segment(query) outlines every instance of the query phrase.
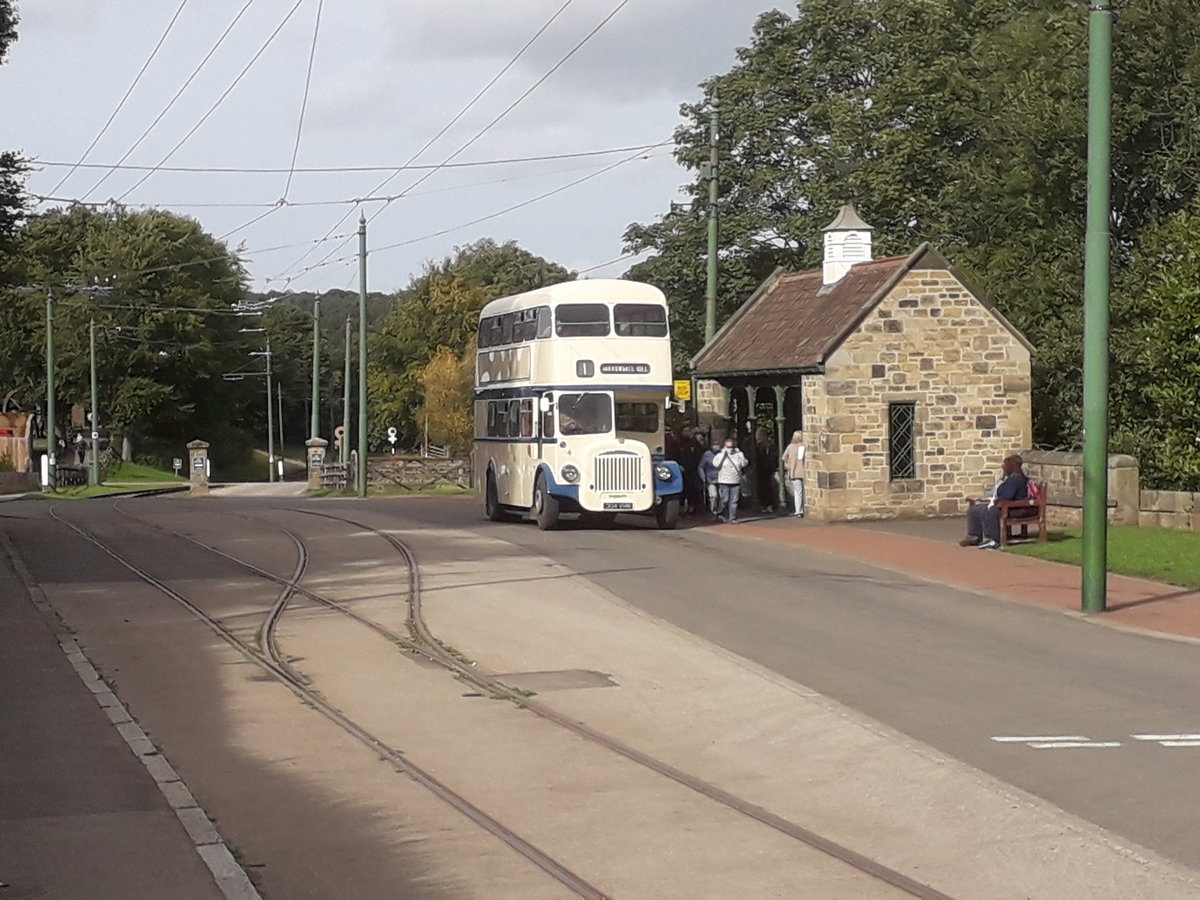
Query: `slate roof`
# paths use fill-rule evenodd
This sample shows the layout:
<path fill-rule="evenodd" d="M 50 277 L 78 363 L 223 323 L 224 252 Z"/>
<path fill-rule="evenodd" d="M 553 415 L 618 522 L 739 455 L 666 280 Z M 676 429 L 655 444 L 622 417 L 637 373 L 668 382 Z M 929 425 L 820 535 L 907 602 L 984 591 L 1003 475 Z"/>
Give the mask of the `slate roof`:
<path fill-rule="evenodd" d="M 755 292 L 692 361 L 695 374 L 703 377 L 750 375 L 780 372 L 820 372 L 827 358 L 910 269 L 952 270 L 947 262 L 925 243 L 907 257 L 895 257 L 855 264 L 839 281 L 825 287 L 820 269 L 791 274 L 778 268 Z M 1028 341 L 993 309 L 998 321 L 1029 347 Z"/>

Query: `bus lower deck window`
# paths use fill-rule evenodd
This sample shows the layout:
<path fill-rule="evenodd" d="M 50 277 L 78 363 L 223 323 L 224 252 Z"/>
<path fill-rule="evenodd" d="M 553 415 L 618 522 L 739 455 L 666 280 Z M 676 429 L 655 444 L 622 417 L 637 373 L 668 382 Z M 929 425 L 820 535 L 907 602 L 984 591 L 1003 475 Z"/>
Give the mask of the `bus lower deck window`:
<path fill-rule="evenodd" d="M 648 433 L 654 433 L 658 432 L 659 412 L 658 404 L 651 402 L 617 402 L 616 407 L 616 425 L 617 431 Z"/>

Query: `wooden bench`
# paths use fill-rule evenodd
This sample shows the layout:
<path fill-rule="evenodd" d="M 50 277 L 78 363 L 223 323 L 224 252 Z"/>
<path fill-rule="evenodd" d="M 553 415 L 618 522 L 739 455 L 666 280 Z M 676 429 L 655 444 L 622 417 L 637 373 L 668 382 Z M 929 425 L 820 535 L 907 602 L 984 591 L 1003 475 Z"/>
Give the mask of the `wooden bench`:
<path fill-rule="evenodd" d="M 1025 540 L 1029 538 L 1029 524 L 1037 524 L 1039 531 L 1038 540 L 1045 543 L 1048 539 L 1046 516 L 1047 500 L 1047 488 L 1044 482 L 1038 482 L 1037 499 L 997 501 L 996 506 L 1000 512 L 1000 544 L 1003 548 L 1015 539 L 1011 529 L 1019 526 L 1021 539 Z M 969 505 L 986 502 L 982 500 L 968 500 Z M 1036 483 L 1031 480 L 1030 485 Z"/>

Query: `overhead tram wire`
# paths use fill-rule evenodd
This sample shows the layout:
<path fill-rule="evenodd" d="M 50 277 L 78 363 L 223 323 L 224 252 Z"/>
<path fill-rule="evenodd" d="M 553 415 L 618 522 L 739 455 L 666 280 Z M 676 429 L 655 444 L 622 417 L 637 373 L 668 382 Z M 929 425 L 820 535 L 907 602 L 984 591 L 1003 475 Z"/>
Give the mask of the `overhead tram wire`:
<path fill-rule="evenodd" d="M 107 132 L 153 62 L 173 29 L 189 0 L 182 0 L 145 62 L 104 124 L 77 161 L 48 192 L 52 194 L 61 188 L 66 181 L 77 171 Z"/>
<path fill-rule="evenodd" d="M 292 155 L 286 183 L 282 198 L 286 201 L 295 172 L 296 164 L 300 148 L 306 111 L 309 97 L 316 50 L 318 42 L 324 0 L 318 0 L 316 15 L 306 72 L 302 100 Z"/>
<path fill-rule="evenodd" d="M 565 153 L 465 161 L 452 163 L 358 166 L 297 167 L 293 170 L 299 174 L 338 174 L 368 172 L 471 168 L 579 158 L 623 153 L 654 148 L 661 144 L 638 145 Z M 202 174 L 237 174 L 258 175 L 287 174 L 291 169 L 284 167 L 221 167 L 146 165 L 99 163 L 75 163 L 60 161 L 33 160 L 34 167 L 75 167 L 83 169 L 114 169 L 120 171 L 145 171 Z"/>
<path fill-rule="evenodd" d="M 581 49 L 627 5 L 631 0 L 620 0 L 613 10 L 594 27 L 544 74 L 515 100 L 474 135 L 440 163 L 410 185 L 398 195 L 397 199 L 401 198 L 430 178 L 484 136 L 527 98 Z M 325 262 L 345 246 L 348 241 L 334 248 L 321 259 L 318 264 Z M 387 203 L 369 217 L 368 222 L 375 221 L 391 204 Z M 396 173 L 379 184 L 374 190 L 381 190 L 396 177 Z M 338 222 L 339 226 L 349 216 L 349 212 Z M 301 257 L 294 266 L 305 258 Z"/>
<path fill-rule="evenodd" d="M 297 0 L 283 19 L 217 100 L 192 128 L 172 148 L 162 159 L 121 195 L 117 199 L 122 200 L 155 174 L 204 124 L 237 86 L 270 46 L 305 0 Z"/>
<path fill-rule="evenodd" d="M 611 164 L 600 170 L 576 179 L 558 187 L 486 215 L 417 237 L 373 248 L 370 252 L 375 253 L 411 245 L 438 237 L 494 219 L 549 198 L 640 158 L 647 158 L 638 153 Z M 288 280 L 293 282 L 311 271 L 331 265 L 340 265 L 352 261 L 356 257 L 350 256 L 330 260 L 328 257 L 303 269 Z M 662 146 L 671 143 L 673 139 L 662 141 L 658 146 Z"/>
<path fill-rule="evenodd" d="M 517 52 L 462 109 L 457 112 L 439 131 L 408 159 L 404 165 L 393 170 L 391 174 L 368 192 L 374 194 L 381 190 L 402 171 L 409 167 L 471 109 L 522 57 L 541 36 L 575 0 L 566 0 L 538 29 Z M 279 280 L 289 271 L 300 265 L 311 253 L 311 249 L 296 260 L 279 275 L 266 281 Z M 326 236 L 339 228 L 353 212 L 351 208 L 329 230 Z M 335 254 L 344 244 L 334 249 Z M 319 261 L 328 260 L 328 255 Z"/>
<path fill-rule="evenodd" d="M 247 0 L 217 40 L 174 95 L 151 123 L 119 159 L 117 165 L 107 167 L 108 171 L 82 196 L 85 200 L 105 183 L 108 179 L 136 150 L 172 108 L 222 45 L 255 0 Z"/>

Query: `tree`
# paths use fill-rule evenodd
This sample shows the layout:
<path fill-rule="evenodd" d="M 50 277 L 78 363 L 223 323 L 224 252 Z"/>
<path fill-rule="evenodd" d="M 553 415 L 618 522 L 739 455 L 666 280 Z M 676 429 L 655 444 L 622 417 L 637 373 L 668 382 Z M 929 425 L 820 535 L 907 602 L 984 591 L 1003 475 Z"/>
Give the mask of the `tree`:
<path fill-rule="evenodd" d="M 7 262 L 12 252 L 12 244 L 19 224 L 25 212 L 25 200 L 23 188 L 23 177 L 27 169 L 22 159 L 13 151 L 0 151 L 0 286 L 16 279 Z M 16 39 L 17 14 L 11 0 L 0 0 L 0 65 L 4 62 L 9 47 Z"/>
<path fill-rule="evenodd" d="M 88 325 L 96 320 L 102 420 L 118 431 L 150 440 L 151 449 L 170 444 L 161 454 L 169 457 L 184 442 L 200 435 L 213 442 L 227 438 L 235 443 L 251 399 L 242 386 L 227 384 L 220 376 L 244 364 L 248 343 L 238 329 L 247 321 L 233 314 L 243 289 L 244 273 L 238 260 L 194 221 L 160 211 L 132 212 L 116 207 L 97 210 L 75 207 L 32 217 L 17 236 L 15 255 L 21 283 L 36 290 L 32 295 L 11 292 L 0 306 L 0 382 L 19 388 L 26 403 L 45 394 L 45 293 L 55 297 L 55 337 L 58 350 L 58 392 L 62 402 L 85 402 L 89 392 Z M 76 285 L 107 284 L 109 295 L 93 299 L 75 290 Z"/>
<path fill-rule="evenodd" d="M 1084 5 L 1031 0 L 804 0 L 793 17 L 775 10 L 762 16 L 733 69 L 702 84 L 704 95 L 721 100 L 721 319 L 727 318 L 775 265 L 807 269 L 820 264 L 820 230 L 842 203 L 852 199 L 875 228 L 878 256 L 907 253 L 925 239 L 937 245 L 1036 345 L 1035 431 L 1041 442 L 1072 445 L 1080 432 L 1082 253 L 1085 193 L 1086 10 Z M 1194 0 L 1152 0 L 1123 8 L 1116 32 L 1113 152 L 1114 264 L 1127 267 L 1144 230 L 1196 198 L 1200 173 L 1200 66 L 1200 5 Z M 705 184 L 699 176 L 685 189 L 696 202 L 670 211 L 653 223 L 631 225 L 626 234 L 628 249 L 655 253 L 628 273 L 661 286 L 671 299 L 678 360 L 687 360 L 701 344 Z M 683 106 L 684 123 L 676 132 L 676 157 L 698 176 L 707 157 L 707 102 Z"/>
<path fill-rule="evenodd" d="M 423 401 L 418 414 L 418 423 L 427 429 L 428 439 L 434 444 L 447 446 L 452 454 L 463 455 L 470 450 L 474 434 L 472 407 L 475 361 L 475 345 L 473 339 L 461 357 L 448 347 L 440 347 L 422 371 L 420 377 Z"/>
<path fill-rule="evenodd" d="M 371 335 L 368 386 L 370 409 L 370 445 L 379 445 L 388 426 L 398 428 L 402 446 L 415 446 L 424 431 L 417 412 L 423 401 L 422 372 L 441 347 L 458 356 L 464 355 L 475 335 L 479 310 L 490 300 L 571 279 L 569 271 L 521 248 L 514 242 L 499 244 L 487 238 L 456 250 L 454 256 L 426 267 L 424 273 L 398 294 L 391 309 Z"/>
<path fill-rule="evenodd" d="M 1200 203 L 1170 218 L 1145 235 L 1123 280 L 1120 305 L 1114 310 L 1114 352 L 1123 365 L 1113 367 L 1113 414 L 1117 425 L 1112 438 L 1112 451 L 1132 454 L 1139 459 L 1143 485 L 1150 488 L 1200 491 L 1200 420 L 1196 407 L 1200 392 Z"/>

